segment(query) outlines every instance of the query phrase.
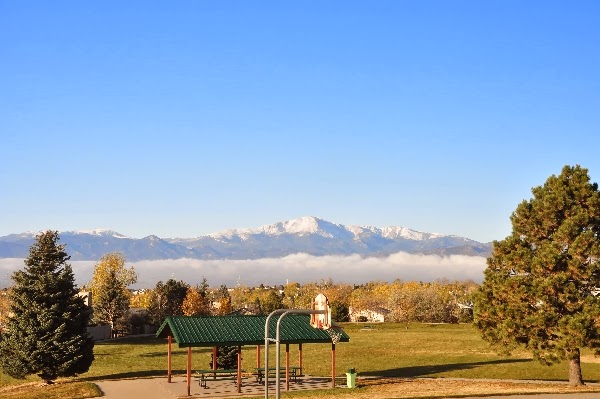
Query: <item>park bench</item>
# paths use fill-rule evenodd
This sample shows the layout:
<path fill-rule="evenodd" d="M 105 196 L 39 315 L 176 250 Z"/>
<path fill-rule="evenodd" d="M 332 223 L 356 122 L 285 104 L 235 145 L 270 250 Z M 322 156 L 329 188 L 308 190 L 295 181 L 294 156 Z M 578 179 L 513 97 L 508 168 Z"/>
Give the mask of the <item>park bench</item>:
<path fill-rule="evenodd" d="M 297 383 L 297 377 L 301 376 L 302 369 L 297 366 L 290 366 L 289 371 L 290 375 L 290 379 Z M 258 383 L 262 383 L 262 381 L 265 375 L 265 367 L 256 368 L 256 379 Z M 274 367 L 268 369 L 269 377 L 276 377 L 276 368 Z M 286 371 L 285 367 L 280 368 L 280 376 L 283 376 L 285 379 Z"/>
<path fill-rule="evenodd" d="M 199 380 L 200 387 L 207 388 L 207 380 L 212 377 L 213 381 L 217 379 L 217 376 L 221 380 L 233 380 L 237 385 L 237 369 L 215 369 L 217 370 L 209 369 L 204 370 L 196 370 L 196 375 L 198 376 Z M 241 370 L 241 372 L 245 372 L 245 370 Z"/>

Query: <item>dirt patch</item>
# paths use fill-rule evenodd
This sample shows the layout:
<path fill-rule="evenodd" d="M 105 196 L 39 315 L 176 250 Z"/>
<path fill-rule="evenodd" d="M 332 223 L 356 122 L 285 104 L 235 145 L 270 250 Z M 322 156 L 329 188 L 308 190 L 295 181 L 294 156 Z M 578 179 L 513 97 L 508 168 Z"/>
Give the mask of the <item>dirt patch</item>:
<path fill-rule="evenodd" d="M 580 359 L 581 363 L 600 363 L 600 357 L 595 356 L 591 355 L 582 355 Z"/>
<path fill-rule="evenodd" d="M 319 395 L 320 398 L 333 399 L 351 398 L 356 399 L 411 398 L 432 398 L 439 397 L 499 395 L 534 393 L 567 393 L 600 392 L 600 386 L 586 386 L 579 388 L 572 388 L 566 384 L 548 383 L 529 383 L 525 382 L 521 383 L 463 380 L 429 379 L 407 379 L 388 378 L 384 379 L 367 379 L 358 381 L 358 389 L 350 391 L 346 394 Z"/>

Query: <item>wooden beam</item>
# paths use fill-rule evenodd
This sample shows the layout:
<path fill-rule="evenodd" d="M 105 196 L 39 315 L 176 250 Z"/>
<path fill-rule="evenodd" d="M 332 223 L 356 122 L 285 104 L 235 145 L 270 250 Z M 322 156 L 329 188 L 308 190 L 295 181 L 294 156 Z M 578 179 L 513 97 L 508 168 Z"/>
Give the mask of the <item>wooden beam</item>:
<path fill-rule="evenodd" d="M 168 383 L 171 383 L 172 365 L 172 336 L 168 334 L 168 360 L 167 364 L 168 370 L 167 369 L 168 379 Z"/>
<path fill-rule="evenodd" d="M 187 395 L 190 396 L 191 388 L 191 358 L 192 348 L 188 346 L 187 355 Z"/>
<path fill-rule="evenodd" d="M 238 345 L 237 362 L 237 392 L 241 394 L 241 384 L 242 382 L 241 377 L 241 373 L 242 367 L 241 369 L 242 363 L 242 347 Z"/>
<path fill-rule="evenodd" d="M 332 343 L 332 356 L 331 354 L 332 360 L 332 380 L 331 387 L 334 388 L 335 388 L 336 380 L 335 381 L 336 375 L 336 358 L 335 354 L 336 350 L 335 347 L 336 345 Z"/>
<path fill-rule="evenodd" d="M 303 375 L 303 365 L 302 348 L 302 343 L 300 343 L 298 347 L 299 351 L 299 365 L 298 363 L 300 370 L 300 375 Z"/>
<path fill-rule="evenodd" d="M 286 391 L 289 391 L 290 379 L 290 356 L 289 345 L 290 344 L 286 343 Z"/>
<path fill-rule="evenodd" d="M 213 349 L 213 360 L 212 369 L 215 370 L 217 369 L 217 346 L 214 346 Z"/>
<path fill-rule="evenodd" d="M 257 345 L 256 360 L 256 368 L 260 368 L 260 361 L 261 349 L 261 345 Z"/>

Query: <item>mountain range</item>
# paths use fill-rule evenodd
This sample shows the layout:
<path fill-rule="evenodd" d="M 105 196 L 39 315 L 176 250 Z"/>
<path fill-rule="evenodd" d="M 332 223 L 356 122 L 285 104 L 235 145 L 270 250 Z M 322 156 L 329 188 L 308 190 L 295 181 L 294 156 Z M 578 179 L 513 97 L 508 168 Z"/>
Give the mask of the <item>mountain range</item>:
<path fill-rule="evenodd" d="M 385 256 L 400 252 L 420 254 L 488 256 L 491 250 L 491 243 L 482 243 L 460 236 L 420 232 L 404 227 L 383 227 L 344 225 L 334 223 L 312 216 L 265 225 L 254 229 L 233 229 L 194 238 L 162 238 L 152 235 L 140 239 L 128 237 L 111 230 L 71 231 L 60 232 L 61 243 L 66 245 L 66 249 L 72 260 L 97 260 L 106 253 L 118 251 L 123 253 L 128 261 L 175 259 L 185 258 L 206 260 L 213 259 L 247 259 L 278 258 L 297 253 L 305 253 L 316 256 L 337 255 Z M 20 233 L 0 237 L 0 258 L 23 258 L 27 256 L 29 247 L 34 241 L 36 233 Z"/>

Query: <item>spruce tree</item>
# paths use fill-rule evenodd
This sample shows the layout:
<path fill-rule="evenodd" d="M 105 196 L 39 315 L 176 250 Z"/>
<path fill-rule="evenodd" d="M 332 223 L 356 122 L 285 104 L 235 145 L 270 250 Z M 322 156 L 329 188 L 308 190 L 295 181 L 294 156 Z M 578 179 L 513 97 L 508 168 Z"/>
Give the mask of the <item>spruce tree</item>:
<path fill-rule="evenodd" d="M 217 348 L 217 359 L 216 363 L 218 369 L 236 369 L 238 361 L 238 348 L 234 346 L 222 346 Z M 210 367 L 212 367 L 213 361 L 213 356 L 211 353 L 211 360 Z"/>
<path fill-rule="evenodd" d="M 156 285 L 154 290 L 153 290 L 150 302 L 149 310 L 154 324 L 160 325 L 167 316 L 179 315 L 183 315 L 182 305 L 186 297 L 189 285 L 183 281 L 177 281 L 171 278 L 164 283 L 160 280 Z"/>
<path fill-rule="evenodd" d="M 571 385 L 583 385 L 580 363 L 580 349 L 586 347 L 600 354 L 600 297 L 593 296 L 600 287 L 600 196 L 597 183 L 591 183 L 587 170 L 578 166 L 565 166 L 559 176 L 551 176 L 543 186 L 532 188 L 533 198 L 518 205 L 511 217 L 512 234 L 503 240 L 493 242 L 493 254 L 488 258 L 484 281 L 476 298 L 474 309 L 475 323 L 485 339 L 507 352 L 520 345 L 529 349 L 537 360 L 547 364 L 567 359 L 569 366 L 569 381 Z"/>
<path fill-rule="evenodd" d="M 25 260 L 25 270 L 16 271 L 12 277 L 14 284 L 10 292 L 11 312 L 0 345 L 0 364 L 4 372 L 15 378 L 23 378 L 27 375 L 36 374 L 49 384 L 58 377 L 68 377 L 87 372 L 93 360 L 93 341 L 86 329 L 90 314 L 90 310 L 78 295 L 71 266 L 67 262 L 70 258 L 64 250 L 64 245 L 58 245 L 59 237 L 57 231 L 47 231 L 37 236 L 35 242 L 30 248 L 29 255 Z"/>

